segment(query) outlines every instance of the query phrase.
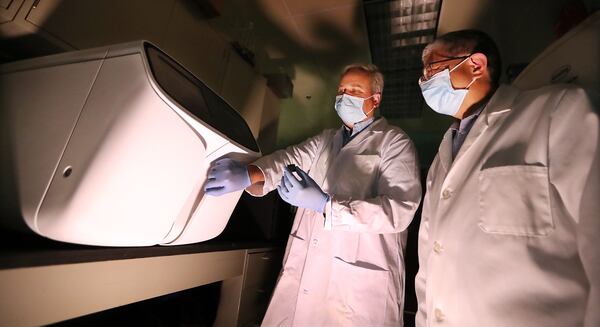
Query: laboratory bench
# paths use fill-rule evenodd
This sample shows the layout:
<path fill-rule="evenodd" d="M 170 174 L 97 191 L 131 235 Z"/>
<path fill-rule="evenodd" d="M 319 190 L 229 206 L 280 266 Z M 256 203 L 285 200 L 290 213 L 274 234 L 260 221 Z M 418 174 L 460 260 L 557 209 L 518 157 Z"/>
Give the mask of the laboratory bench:
<path fill-rule="evenodd" d="M 190 245 L 138 247 L 101 247 L 77 245 L 52 241 L 36 235 L 0 232 L 0 326 L 33 326 L 50 324 L 165 295 L 215 283 L 220 283 L 220 292 L 213 326 L 251 326 L 259 322 L 265 311 L 280 268 L 284 245 L 282 240 L 263 241 L 238 239 L 234 241 L 220 238 Z"/>

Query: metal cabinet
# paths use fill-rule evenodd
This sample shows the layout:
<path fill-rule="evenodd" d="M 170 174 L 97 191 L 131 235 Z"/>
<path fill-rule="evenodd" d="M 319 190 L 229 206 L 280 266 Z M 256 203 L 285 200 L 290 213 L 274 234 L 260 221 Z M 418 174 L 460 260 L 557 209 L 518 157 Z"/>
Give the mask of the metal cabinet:
<path fill-rule="evenodd" d="M 15 18 L 17 11 L 20 7 L 23 2 L 23 0 L 0 0 L 0 24 L 12 21 Z"/>
<path fill-rule="evenodd" d="M 81 49 L 107 45 L 141 39 L 145 39 L 159 45 L 170 18 L 170 13 L 176 0 L 130 0 L 126 1 L 116 0 L 91 1 L 71 0 L 38 0 L 26 16 L 26 21 L 32 24 L 77 49 Z"/>
<path fill-rule="evenodd" d="M 240 326 L 259 324 L 265 313 L 279 272 L 281 267 L 281 252 L 271 251 L 263 251 L 265 252 L 248 253 L 246 260 L 245 276 L 242 293 L 240 301 L 238 324 Z"/>
<path fill-rule="evenodd" d="M 239 326 L 243 327 L 256 326 L 260 325 L 265 313 L 279 273 L 281 269 L 281 263 L 283 255 L 283 250 L 279 248 L 264 248 L 260 249 L 251 249 L 247 251 L 243 275 L 236 279 L 228 280 L 223 282 L 221 290 L 221 298 L 216 320 L 214 326 L 218 327 L 223 326 Z"/>
<path fill-rule="evenodd" d="M 75 48 L 36 25 L 28 21 L 27 18 L 33 8 L 35 10 L 38 0 L 2 0 L 3 2 L 0 8 L 0 41 L 3 45 L 0 48 L 0 55 L 3 62 L 57 53 L 70 50 L 74 50 Z"/>

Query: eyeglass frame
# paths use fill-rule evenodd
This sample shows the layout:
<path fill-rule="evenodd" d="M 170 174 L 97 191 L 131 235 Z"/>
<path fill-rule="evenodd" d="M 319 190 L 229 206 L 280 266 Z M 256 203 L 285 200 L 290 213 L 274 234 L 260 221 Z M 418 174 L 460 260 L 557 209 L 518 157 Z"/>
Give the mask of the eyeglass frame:
<path fill-rule="evenodd" d="M 427 73 L 432 71 L 432 65 L 452 60 L 469 58 L 473 54 L 469 54 L 469 55 L 454 57 L 446 57 L 446 59 L 438 60 L 430 63 L 426 65 L 424 65 L 421 78 L 419 79 L 422 81 L 426 81 L 430 79 L 434 74 L 430 75 L 432 76 L 426 77 Z M 447 66 L 441 66 L 436 69 L 437 71 L 436 73 L 445 69 L 449 67 L 449 65 L 445 65 Z M 439 68 L 443 67 L 443 69 L 439 69 Z"/>

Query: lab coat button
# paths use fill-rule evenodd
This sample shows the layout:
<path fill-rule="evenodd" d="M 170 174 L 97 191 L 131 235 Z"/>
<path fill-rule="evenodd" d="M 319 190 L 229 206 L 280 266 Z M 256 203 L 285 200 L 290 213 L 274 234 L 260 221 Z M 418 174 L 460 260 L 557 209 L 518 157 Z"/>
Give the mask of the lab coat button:
<path fill-rule="evenodd" d="M 445 317 L 444 313 L 438 308 L 437 307 L 434 311 L 435 319 L 439 322 L 440 322 L 444 321 Z"/>
<path fill-rule="evenodd" d="M 308 290 L 307 289 L 303 289 L 303 294 L 308 294 Z"/>
<path fill-rule="evenodd" d="M 313 239 L 312 243 L 314 247 L 315 246 L 318 244 L 318 239 Z"/>
<path fill-rule="evenodd" d="M 447 189 L 442 192 L 442 199 L 446 200 L 447 198 L 448 200 L 451 196 L 451 191 Z"/>
<path fill-rule="evenodd" d="M 438 241 L 434 241 L 434 244 L 433 249 L 435 253 L 439 254 L 443 251 L 443 247 Z"/>

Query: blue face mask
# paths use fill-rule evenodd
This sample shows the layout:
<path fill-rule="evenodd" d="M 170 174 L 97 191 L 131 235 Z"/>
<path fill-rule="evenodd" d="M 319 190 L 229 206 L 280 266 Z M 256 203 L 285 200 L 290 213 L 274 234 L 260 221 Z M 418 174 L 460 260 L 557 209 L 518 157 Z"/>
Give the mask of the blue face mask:
<path fill-rule="evenodd" d="M 468 93 L 468 89 L 475 80 L 474 78 L 465 89 L 454 89 L 451 82 L 450 73 L 468 59 L 466 58 L 462 61 L 451 70 L 445 69 L 432 76 L 429 80 L 425 81 L 419 80 L 419 84 L 424 98 L 429 107 L 438 113 L 453 116 L 457 114 L 464 99 Z"/>
<path fill-rule="evenodd" d="M 338 115 L 345 124 L 351 126 L 367 118 L 367 114 L 374 110 L 374 106 L 366 115 L 363 111 L 363 107 L 364 101 L 374 96 L 374 95 L 366 98 L 362 98 L 345 94 L 336 96 L 335 109 Z"/>

